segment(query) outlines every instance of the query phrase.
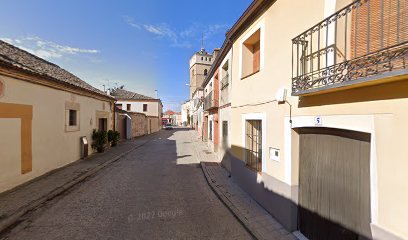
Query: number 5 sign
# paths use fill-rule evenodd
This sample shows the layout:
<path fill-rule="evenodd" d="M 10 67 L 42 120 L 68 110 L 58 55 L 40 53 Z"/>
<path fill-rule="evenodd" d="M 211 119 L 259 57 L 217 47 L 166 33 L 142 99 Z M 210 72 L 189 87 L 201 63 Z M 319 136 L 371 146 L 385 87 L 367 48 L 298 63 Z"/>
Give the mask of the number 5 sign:
<path fill-rule="evenodd" d="M 316 116 L 314 119 L 314 124 L 317 126 L 322 126 L 322 117 L 320 116 Z"/>

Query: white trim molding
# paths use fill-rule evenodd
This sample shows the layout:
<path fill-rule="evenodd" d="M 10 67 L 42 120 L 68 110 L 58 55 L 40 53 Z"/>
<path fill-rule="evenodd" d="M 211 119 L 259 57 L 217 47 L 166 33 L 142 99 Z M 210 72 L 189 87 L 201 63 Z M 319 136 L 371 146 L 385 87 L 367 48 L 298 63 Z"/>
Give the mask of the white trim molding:
<path fill-rule="evenodd" d="M 267 129 L 266 112 L 261 112 L 263 113 L 252 113 L 242 114 L 242 145 L 245 150 L 246 145 L 245 136 L 246 135 L 245 128 L 246 124 L 245 124 L 247 120 L 261 120 L 262 122 L 262 171 L 260 172 L 266 172 L 266 165 L 267 157 L 266 159 L 267 154 L 266 143 L 266 136 L 268 132 Z M 245 164 L 246 164 L 246 156 L 244 153 L 243 159 Z"/>
<path fill-rule="evenodd" d="M 252 27 L 246 34 L 242 36 L 241 40 L 239 42 L 239 79 L 242 79 L 242 49 L 243 43 L 257 31 L 260 30 L 260 70 L 261 72 L 264 68 L 265 44 L 265 20 L 266 19 L 262 18 L 254 25 Z"/>

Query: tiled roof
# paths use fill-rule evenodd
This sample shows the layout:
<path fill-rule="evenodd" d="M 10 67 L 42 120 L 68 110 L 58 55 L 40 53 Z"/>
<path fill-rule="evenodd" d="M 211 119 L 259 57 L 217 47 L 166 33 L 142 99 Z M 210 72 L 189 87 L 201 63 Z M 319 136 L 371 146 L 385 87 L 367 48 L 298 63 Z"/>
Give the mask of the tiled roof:
<path fill-rule="evenodd" d="M 122 89 L 116 89 L 111 91 L 111 96 L 113 96 L 118 99 L 136 100 L 155 100 L 154 98 L 143 95 L 129 91 Z"/>
<path fill-rule="evenodd" d="M 95 88 L 71 73 L 63 69 L 55 64 L 49 62 L 12 45 L 0 40 L 0 64 L 2 64 L 16 68 L 29 73 L 39 75 L 56 82 L 73 86 L 78 88 L 96 93 L 103 96 L 110 97 L 102 91 Z"/>
<path fill-rule="evenodd" d="M 164 115 L 173 115 L 177 113 L 171 110 L 169 110 L 165 112 L 164 111 Z"/>

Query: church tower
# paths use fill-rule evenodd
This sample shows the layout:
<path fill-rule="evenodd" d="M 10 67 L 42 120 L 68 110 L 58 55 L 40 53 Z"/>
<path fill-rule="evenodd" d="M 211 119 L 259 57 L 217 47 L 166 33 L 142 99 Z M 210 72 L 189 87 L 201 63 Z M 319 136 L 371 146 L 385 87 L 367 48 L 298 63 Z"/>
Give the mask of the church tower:
<path fill-rule="evenodd" d="M 219 51 L 219 49 L 214 49 L 214 52 L 211 54 L 205 51 L 204 45 L 202 42 L 202 46 L 200 51 L 195 53 L 190 59 L 190 99 L 192 98 L 192 94 L 194 93 L 197 88 L 201 88 L 201 86 L 205 78 L 209 72 L 211 66 L 214 61 L 216 56 Z"/>

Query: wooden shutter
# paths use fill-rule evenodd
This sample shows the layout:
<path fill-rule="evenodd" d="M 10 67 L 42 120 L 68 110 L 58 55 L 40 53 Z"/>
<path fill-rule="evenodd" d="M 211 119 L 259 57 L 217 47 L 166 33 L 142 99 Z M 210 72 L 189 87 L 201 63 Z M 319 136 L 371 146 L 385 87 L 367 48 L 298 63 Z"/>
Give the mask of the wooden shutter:
<path fill-rule="evenodd" d="M 256 72 L 260 70 L 260 40 L 253 45 L 253 72 Z"/>

